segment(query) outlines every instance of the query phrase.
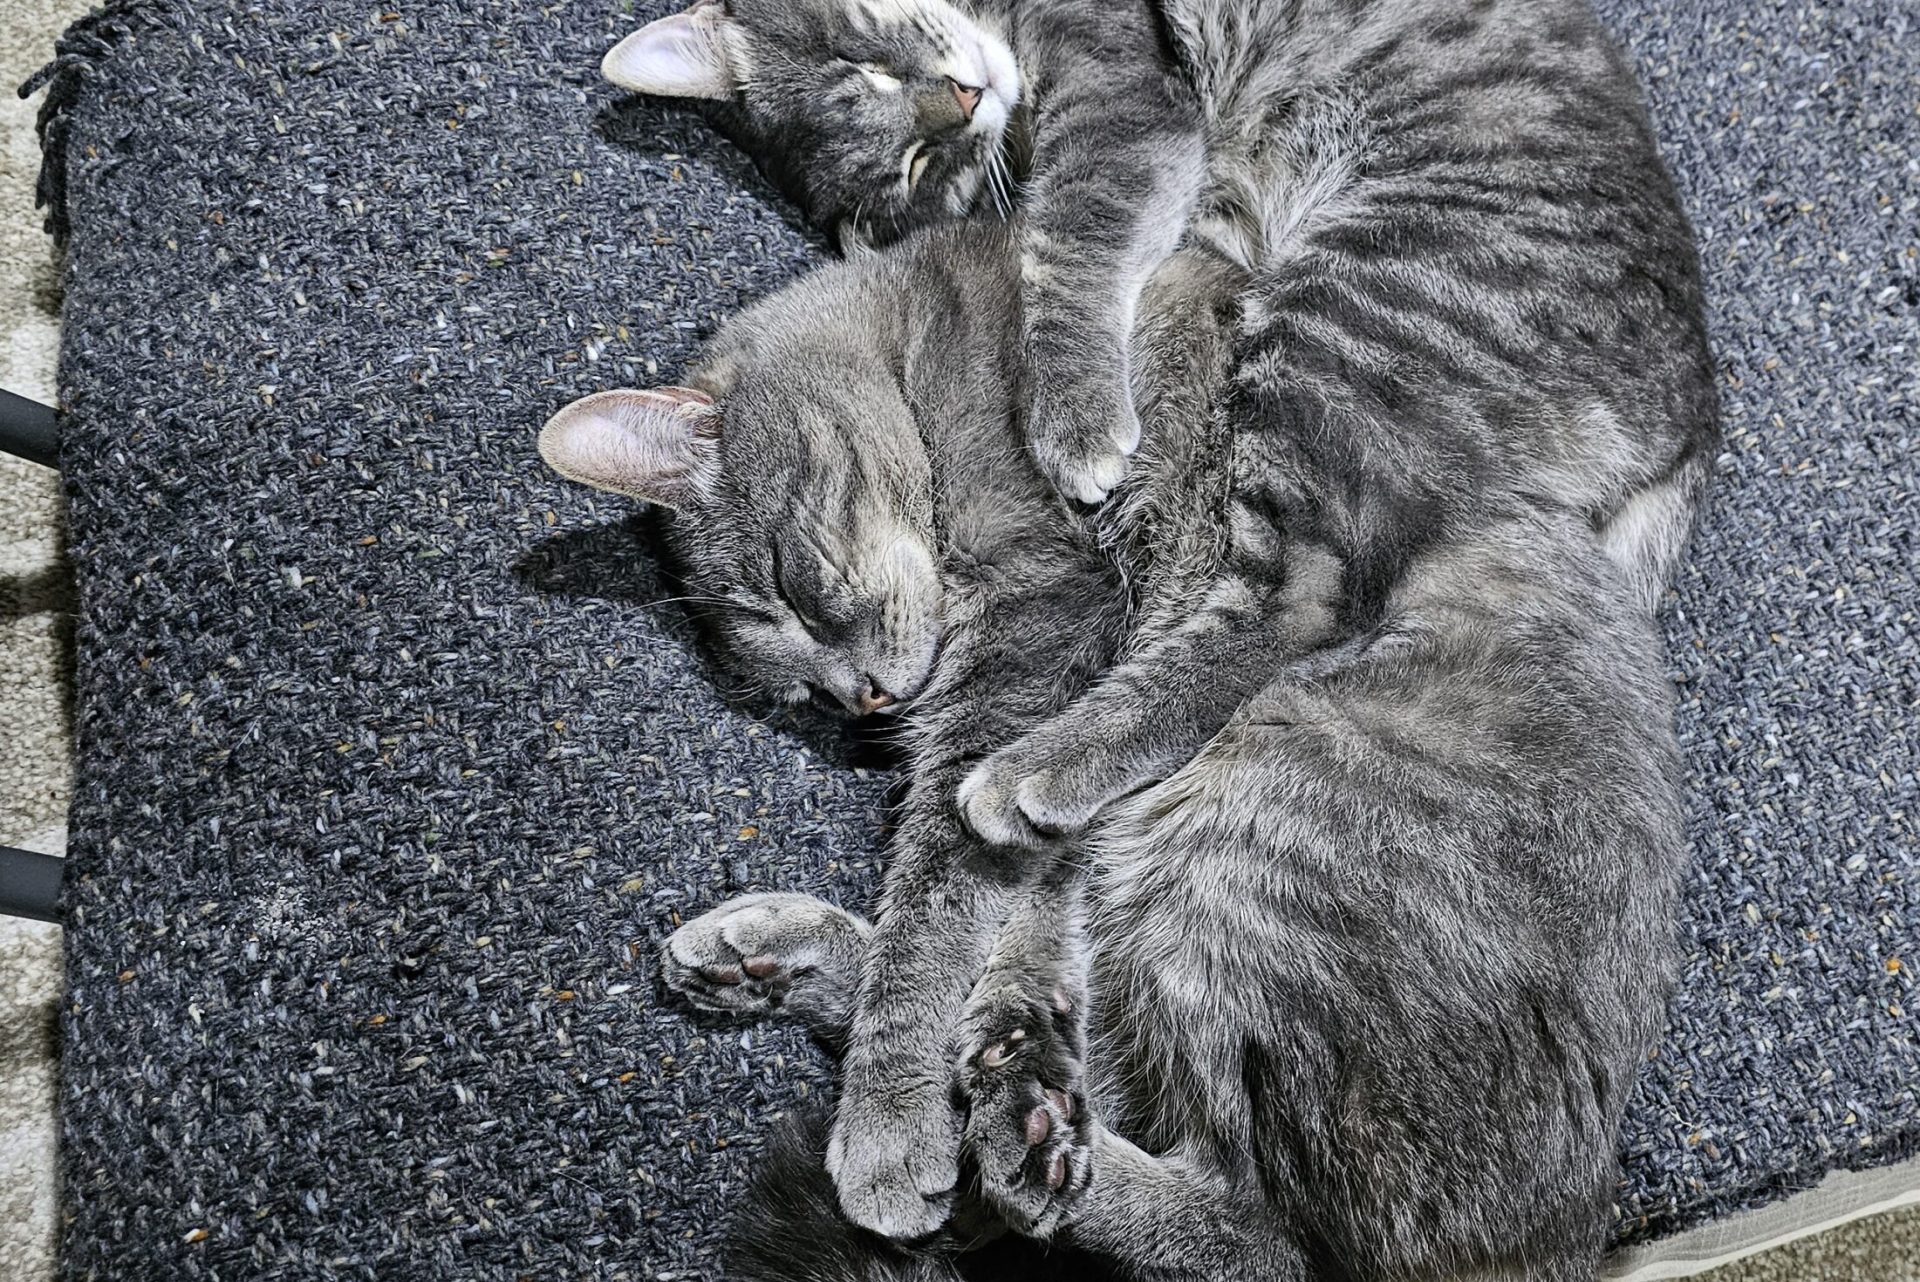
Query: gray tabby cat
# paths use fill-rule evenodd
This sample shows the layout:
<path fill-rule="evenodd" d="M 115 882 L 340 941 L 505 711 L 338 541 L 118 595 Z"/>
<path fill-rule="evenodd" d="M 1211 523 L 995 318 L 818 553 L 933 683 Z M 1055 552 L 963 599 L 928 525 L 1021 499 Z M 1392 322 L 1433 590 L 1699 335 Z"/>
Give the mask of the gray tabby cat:
<path fill-rule="evenodd" d="M 1016 175 L 1021 182 L 1024 340 L 1021 382 L 1029 445 L 1062 493 L 1096 503 L 1116 485 L 1138 440 L 1138 421 L 1128 398 L 1127 341 L 1141 284 L 1180 240 L 1202 182 L 1199 129 L 1190 94 L 1166 72 L 1152 0 L 988 0 L 956 6 L 943 0 L 700 0 L 691 9 L 649 24 L 617 45 L 602 62 L 607 79 L 638 92 L 720 100 L 737 135 L 818 226 L 836 230 L 843 245 L 891 242 L 905 229 L 995 202 L 1004 213 Z"/>
<path fill-rule="evenodd" d="M 1478 474 L 1477 517 L 1407 553 L 1362 636 L 1350 629 L 1342 550 L 1253 506 L 1253 476 L 1282 444 L 1235 366 L 1259 280 L 1212 252 L 1183 250 L 1149 285 L 1133 340 L 1145 439 L 1128 485 L 1093 519 L 1068 511 L 1020 447 L 1013 388 L 1018 334 L 1014 249 L 994 228 L 972 225 L 915 236 L 890 255 L 822 270 L 729 322 L 685 389 L 603 393 L 565 408 L 542 433 L 542 452 L 564 474 L 673 508 L 672 544 L 725 652 L 776 695 L 828 691 L 851 711 L 907 705 L 911 781 L 875 926 L 803 895 L 752 895 L 686 925 L 667 944 L 667 980 L 698 1005 L 749 1016 L 784 1008 L 847 1049 L 841 1110 L 825 1154 L 789 1147 L 745 1215 L 737 1278 L 1087 1277 L 1100 1267 L 1137 1279 L 1592 1278 L 1608 1219 L 1619 1114 L 1639 1059 L 1658 1031 L 1682 848 L 1669 703 L 1645 588 L 1670 553 L 1621 536 L 1710 434 L 1710 426 L 1655 413 L 1613 454 L 1579 448 L 1591 419 L 1550 414 L 1561 388 L 1530 394 L 1525 415 L 1456 427 L 1457 449 L 1503 460 Z M 979 837 L 998 817 L 975 784 L 964 823 L 955 791 L 1095 706 L 1130 717 L 1058 762 L 1128 753 L 1157 779 L 1106 806 L 1080 841 L 1022 852 Z M 1005 1226 L 1017 1235 L 982 1269 L 967 1254 L 901 1250 L 837 1220 L 821 1161 L 854 1221 L 904 1239 L 949 1226 L 948 1249 Z M 1204 744 L 1168 767 L 1136 708 L 1155 709 Z M 1559 498 L 1569 480 L 1623 494 L 1611 512 L 1582 511 Z M 1202 674 L 1186 658 L 1226 634 L 1242 649 Z"/>
<path fill-rule="evenodd" d="M 922 634 L 916 656 L 948 647 L 940 665 L 906 658 L 866 623 L 860 645 L 895 669 L 840 662 L 829 689 L 921 696 L 923 714 L 967 723 L 922 729 L 929 755 L 861 985 L 831 1150 L 839 1198 L 855 1222 L 897 1237 L 930 1232 L 950 1210 L 960 1120 L 946 1093 L 951 1034 L 1013 893 L 1047 858 L 1025 864 L 1005 851 L 1077 832 L 1122 798 L 1154 797 L 1313 648 L 1362 647 L 1396 637 L 1394 604 L 1437 566 L 1464 555 L 1489 578 L 1461 607 L 1507 591 L 1521 620 L 1537 617 L 1529 558 L 1581 581 L 1563 541 L 1578 529 L 1628 576 L 1642 616 L 1677 559 L 1715 450 L 1714 402 L 1691 245 L 1627 73 L 1578 0 L 1168 1 L 1163 26 L 1203 118 L 1209 165 L 1193 233 L 1238 268 L 1225 347 L 1219 460 L 1188 460 L 1218 482 L 1192 557 L 1159 558 L 1141 586 L 1122 661 L 1054 718 L 1099 647 L 1023 683 L 1052 624 L 1000 606 Z M 812 323 L 825 361 L 864 324 L 844 301 Z M 1529 640 L 1513 659 L 1528 681 L 1552 683 L 1562 656 L 1544 640 Z M 1149 512 L 1114 533 L 1124 555 L 1157 548 L 1163 520 Z M 938 398 L 907 383 L 893 395 L 932 438 Z M 905 1 L 860 12 L 900 33 L 920 26 L 923 7 Z M 872 370 L 896 369 L 914 328 L 894 320 Z M 969 294 L 946 283 L 941 303 L 1015 310 L 1023 298 Z M 1539 543 L 1510 568 L 1488 550 L 1544 523 Z M 952 653 L 954 635 L 998 635 L 978 668 Z M 804 385 L 823 416 L 858 373 Z M 847 653 L 830 633 L 778 673 Z M 754 66 L 815 66 L 809 53 L 760 50 Z M 783 109 L 834 121 L 840 102 L 800 98 Z M 939 321 L 964 335 L 1002 322 L 969 312 Z M 989 364 L 1019 372 L 1017 329 Z M 973 573 L 994 573 L 1024 556 L 997 548 Z M 964 776 L 959 823 L 940 789 Z M 1409 1132 L 1388 1091 L 1379 1124 Z M 1009 683 L 1008 693 L 971 692 L 973 675 Z M 1445 1020 L 1420 1019 L 1431 1052 Z M 1558 828 L 1539 837 L 1545 851 L 1574 836 Z M 1614 602 L 1587 603 L 1612 626 Z M 918 687 L 942 672 L 937 701 Z"/>

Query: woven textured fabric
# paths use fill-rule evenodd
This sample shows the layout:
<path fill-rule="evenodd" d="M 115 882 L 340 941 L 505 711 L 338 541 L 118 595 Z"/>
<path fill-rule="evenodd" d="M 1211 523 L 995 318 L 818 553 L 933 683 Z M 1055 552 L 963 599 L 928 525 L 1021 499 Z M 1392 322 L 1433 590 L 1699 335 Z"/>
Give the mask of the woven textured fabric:
<path fill-rule="evenodd" d="M 692 114 L 622 99 L 596 79 L 598 53 L 660 4 L 412 0 L 388 10 L 324 0 L 124 4 L 70 36 L 53 85 L 47 193 L 71 241 L 62 399 L 82 614 L 63 1108 L 69 1278 L 630 1279 L 710 1276 L 714 1242 L 770 1116 L 827 1082 L 819 1055 L 791 1031 L 705 1023 L 661 999 L 650 953 L 676 921 L 748 888 L 812 889 L 859 904 L 873 889 L 887 783 L 829 730 L 728 705 L 654 568 L 645 520 L 545 473 L 532 435 L 554 406 L 603 386 L 670 379 L 719 317 L 800 271 L 815 250 L 749 168 Z M 1814 10 L 1769 0 L 1607 0 L 1606 16 L 1634 53 L 1704 246 L 1730 433 L 1719 493 L 1668 616 L 1695 792 L 1686 980 L 1626 1125 L 1620 1237 L 1641 1241 L 1853 1167 L 1920 1152 L 1916 801 L 1916 371 L 1920 371 L 1920 128 L 1905 0 L 1845 0 Z"/>

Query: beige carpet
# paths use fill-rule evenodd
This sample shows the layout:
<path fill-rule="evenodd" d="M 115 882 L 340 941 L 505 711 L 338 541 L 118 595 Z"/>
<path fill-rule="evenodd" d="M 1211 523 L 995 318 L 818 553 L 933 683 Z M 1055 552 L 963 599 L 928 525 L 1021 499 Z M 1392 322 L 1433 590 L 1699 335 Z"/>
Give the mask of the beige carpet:
<path fill-rule="evenodd" d="M 71 775 L 67 693 L 70 671 L 69 580 L 61 561 L 59 486 L 44 471 L 0 455 L 0 745 L 0 843 L 60 852 Z M 55 1211 L 53 1095 L 54 1027 L 60 981 L 59 931 L 0 917 L 0 1282 L 37 1282 L 52 1277 Z M 57 344 L 58 274 L 32 204 L 32 184 L 39 157 L 32 126 L 36 105 L 15 100 L 12 89 L 41 64 L 57 30 L 90 7 L 84 0 L 0 0 L 0 387 L 51 402 Z M 1920 1282 L 1920 1211 L 1904 1211 L 1855 1223 L 1704 1275 L 1708 1282 Z"/>
<path fill-rule="evenodd" d="M 70 775 L 68 706 L 70 585 L 61 558 L 61 501 L 56 477 L 45 470 L 0 455 L 0 745 L 0 843 L 61 853 Z M 54 1089 L 55 1021 L 61 983 L 60 931 L 55 927 L 0 917 L 0 1280 L 32 1282 L 52 1277 L 56 1213 Z M 53 399 L 58 330 L 58 274 L 31 203 L 39 152 L 31 129 L 36 105 L 18 101 L 12 89 L 43 62 L 53 34 L 90 6 L 77 0 L 0 0 L 0 387 L 43 400 Z"/>
<path fill-rule="evenodd" d="M 1920 1282 L 1920 1210 L 1907 1209 L 1857 1221 L 1698 1276 L 1698 1282 Z"/>

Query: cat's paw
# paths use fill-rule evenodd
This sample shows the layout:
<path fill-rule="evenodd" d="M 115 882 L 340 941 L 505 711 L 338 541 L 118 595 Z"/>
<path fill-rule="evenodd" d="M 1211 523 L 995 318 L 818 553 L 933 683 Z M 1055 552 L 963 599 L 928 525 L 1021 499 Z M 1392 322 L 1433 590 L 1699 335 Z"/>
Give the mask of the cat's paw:
<path fill-rule="evenodd" d="M 1076 1200 L 1087 1184 L 1091 1167 L 1091 1121 L 1083 1084 L 1081 1031 L 1076 999 L 1066 987 L 1030 977 L 1006 978 L 988 975 L 963 1016 L 963 1050 L 958 1073 L 970 1103 L 965 1133 L 967 1155 L 978 1175 L 980 1196 L 1009 1227 L 1030 1237 L 1048 1238 L 1069 1218 Z"/>
<path fill-rule="evenodd" d="M 959 1178 L 961 1119 L 954 1106 L 948 1083 L 896 1083 L 876 1088 L 859 1080 L 866 1074 L 847 1073 L 825 1158 L 843 1212 L 857 1225 L 888 1238 L 905 1241 L 925 1238 L 938 1231 L 952 1215 Z"/>
<path fill-rule="evenodd" d="M 1028 409 L 1026 428 L 1029 447 L 1044 473 L 1058 491 L 1081 504 L 1098 505 L 1124 478 L 1142 432 L 1123 380 L 1066 380 L 1043 368 L 1033 374 L 1034 393 Z"/>
<path fill-rule="evenodd" d="M 792 1003 L 809 1008 L 842 1003 L 858 981 L 857 954 L 865 929 L 862 923 L 834 905 L 806 895 L 769 893 L 744 895 L 725 903 L 677 929 L 662 946 L 661 965 L 665 984 L 697 1008 L 745 1017 L 761 1016 Z"/>
<path fill-rule="evenodd" d="M 962 817 L 975 834 L 992 845 L 1034 848 L 1078 833 L 1091 823 L 1108 800 L 1107 791 L 1059 764 L 1053 752 L 1023 740 L 986 758 L 962 780 L 955 797 Z"/>

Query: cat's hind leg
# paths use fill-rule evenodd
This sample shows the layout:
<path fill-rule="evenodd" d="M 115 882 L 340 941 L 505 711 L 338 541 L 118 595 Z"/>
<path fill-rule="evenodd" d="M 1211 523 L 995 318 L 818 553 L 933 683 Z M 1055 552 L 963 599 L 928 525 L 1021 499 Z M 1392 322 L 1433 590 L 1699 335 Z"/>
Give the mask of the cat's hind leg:
<path fill-rule="evenodd" d="M 1064 868 L 1013 914 L 997 941 L 989 963 L 962 1013 L 957 1080 L 968 1104 L 964 1146 L 981 1200 L 1015 1231 L 1032 1238 L 1048 1238 L 1086 1184 L 1091 1113 L 1084 1080 L 1085 1028 L 1085 961 L 1077 924 L 1077 872 Z"/>
<path fill-rule="evenodd" d="M 1056 1240 L 1111 1262 L 1131 1282 L 1303 1282 L 1321 1275 L 1271 1206 L 1235 1187 L 1221 1173 L 1179 1154 L 1151 1154 L 1095 1121 L 1089 1133 L 1091 1179 Z"/>
<path fill-rule="evenodd" d="M 763 893 L 738 897 L 683 925 L 670 936 L 661 950 L 662 975 L 668 987 L 699 1009 L 749 1018 L 781 1013 L 803 1022 L 816 1036 L 842 1043 L 850 1021 L 871 928 L 864 920 L 828 902 L 801 894 Z"/>
<path fill-rule="evenodd" d="M 1593 1251 L 1572 1252 L 1564 1257 L 1470 1267 L 1459 1271 L 1433 1274 L 1429 1282 L 1595 1282 L 1599 1275 L 1599 1259 Z"/>
<path fill-rule="evenodd" d="M 1015 1233 L 1102 1259 L 1130 1282 L 1302 1282 L 1314 1275 L 1274 1207 L 1238 1192 L 1223 1174 L 1179 1157 L 1149 1154 L 1103 1125 L 1084 1084 L 1084 997 L 1072 980 L 1057 983 L 1043 965 L 1021 976 L 988 972 L 967 1011 L 960 1084 L 967 1097 L 966 1152 L 978 1200 Z"/>
<path fill-rule="evenodd" d="M 1022 1014 L 1008 1007 L 1026 1036 L 1011 1042 L 1004 1036 L 975 1054 L 1000 1060 L 997 1064 L 976 1063 L 969 1073 L 968 1157 L 977 1170 L 979 1199 L 1017 1233 L 1103 1259 L 1130 1282 L 1304 1282 L 1315 1274 L 1273 1207 L 1238 1193 L 1223 1175 L 1180 1157 L 1149 1154 L 1108 1128 L 1088 1108 L 1061 1024 L 1064 1012 L 1037 1010 Z"/>

